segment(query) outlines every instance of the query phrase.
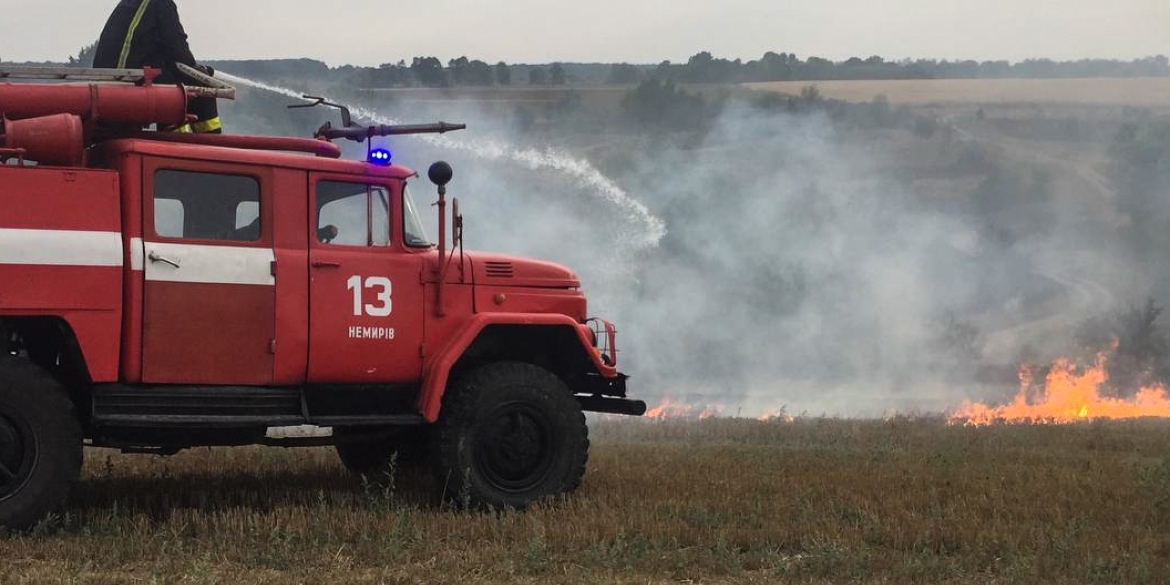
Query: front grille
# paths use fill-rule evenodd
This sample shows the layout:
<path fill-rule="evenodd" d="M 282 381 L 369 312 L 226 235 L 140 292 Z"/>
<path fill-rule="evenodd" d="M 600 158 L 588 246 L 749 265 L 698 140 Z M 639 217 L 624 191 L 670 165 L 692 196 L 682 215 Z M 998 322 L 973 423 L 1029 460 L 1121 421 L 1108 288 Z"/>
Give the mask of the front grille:
<path fill-rule="evenodd" d="M 616 366 L 618 350 L 616 343 L 616 328 L 609 322 L 603 319 L 595 318 L 587 319 L 586 323 L 592 330 L 592 337 L 596 348 L 599 352 L 604 363 L 610 366 Z"/>

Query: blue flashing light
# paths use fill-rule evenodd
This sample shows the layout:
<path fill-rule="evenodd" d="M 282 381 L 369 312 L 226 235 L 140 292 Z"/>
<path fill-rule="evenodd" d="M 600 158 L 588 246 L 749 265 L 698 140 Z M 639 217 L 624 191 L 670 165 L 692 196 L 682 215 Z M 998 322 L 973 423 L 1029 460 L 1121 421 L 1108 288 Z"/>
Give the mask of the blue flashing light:
<path fill-rule="evenodd" d="M 375 164 L 382 166 L 387 166 L 391 164 L 392 160 L 392 154 L 388 149 L 378 148 L 370 151 L 369 158 L 369 162 Z"/>

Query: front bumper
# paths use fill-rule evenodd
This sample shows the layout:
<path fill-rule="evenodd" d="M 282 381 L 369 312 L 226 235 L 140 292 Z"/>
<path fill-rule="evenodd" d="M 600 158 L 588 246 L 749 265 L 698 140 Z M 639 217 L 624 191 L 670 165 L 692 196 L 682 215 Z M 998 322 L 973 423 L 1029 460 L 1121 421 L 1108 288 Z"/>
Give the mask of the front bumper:
<path fill-rule="evenodd" d="M 595 396 L 575 396 L 584 411 L 634 416 L 643 416 L 647 410 L 647 406 L 644 401 L 619 398 L 615 398 L 593 395 Z"/>
<path fill-rule="evenodd" d="M 607 378 L 596 375 L 585 376 L 584 380 L 578 386 L 579 393 L 576 397 L 584 411 L 634 416 L 643 416 L 647 410 L 647 404 L 643 401 L 626 398 L 626 383 L 629 377 L 624 374 L 619 373 L 615 378 Z"/>

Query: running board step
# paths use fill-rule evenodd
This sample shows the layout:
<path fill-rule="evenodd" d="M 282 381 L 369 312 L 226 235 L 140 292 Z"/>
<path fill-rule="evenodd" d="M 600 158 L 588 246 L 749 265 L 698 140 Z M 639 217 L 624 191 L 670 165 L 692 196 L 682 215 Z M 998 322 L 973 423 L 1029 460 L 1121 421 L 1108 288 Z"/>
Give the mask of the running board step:
<path fill-rule="evenodd" d="M 300 389 L 288 388 L 165 386 L 98 385 L 93 394 L 93 422 L 99 426 L 184 426 L 188 425 L 229 427 L 250 426 L 287 426 L 305 424 Z"/>
<path fill-rule="evenodd" d="M 282 416 L 226 415 L 126 415 L 114 414 L 94 417 L 93 421 L 96 426 L 105 427 L 134 427 L 138 428 L 159 427 L 210 427 L 233 428 L 269 427 L 297 426 L 307 424 L 302 416 Z"/>
<path fill-rule="evenodd" d="M 95 426 L 122 427 L 210 427 L 230 428 L 312 425 L 326 427 L 390 427 L 423 425 L 426 421 L 420 414 L 404 411 L 413 408 L 411 389 L 391 387 L 325 387 L 295 388 L 228 386 L 138 386 L 108 384 L 96 386 L 93 394 L 92 419 Z"/>

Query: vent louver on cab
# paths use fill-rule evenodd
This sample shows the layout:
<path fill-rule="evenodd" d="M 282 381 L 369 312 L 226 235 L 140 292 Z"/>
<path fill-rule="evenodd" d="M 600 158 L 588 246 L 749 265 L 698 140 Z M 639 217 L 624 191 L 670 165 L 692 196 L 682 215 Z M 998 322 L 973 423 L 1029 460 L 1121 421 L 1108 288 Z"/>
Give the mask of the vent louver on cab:
<path fill-rule="evenodd" d="M 485 268 L 485 272 L 488 277 L 503 278 L 510 278 L 514 277 L 514 267 L 511 262 L 499 261 L 488 261 L 484 263 Z"/>

